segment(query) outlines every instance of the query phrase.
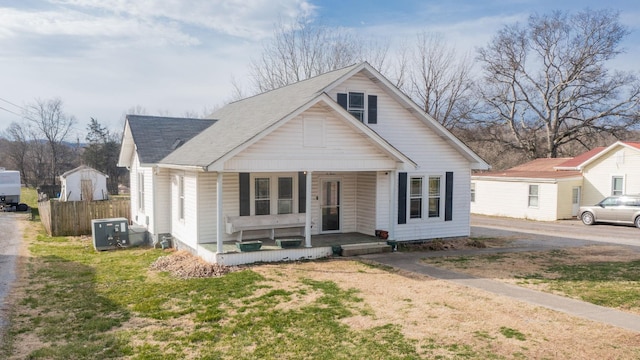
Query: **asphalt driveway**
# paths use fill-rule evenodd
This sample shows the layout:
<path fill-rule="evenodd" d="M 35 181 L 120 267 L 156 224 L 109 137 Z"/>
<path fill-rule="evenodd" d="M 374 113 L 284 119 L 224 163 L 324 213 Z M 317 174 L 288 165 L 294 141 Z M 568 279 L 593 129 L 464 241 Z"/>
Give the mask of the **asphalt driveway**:
<path fill-rule="evenodd" d="M 24 216 L 23 214 L 7 213 L 0 212 L 0 341 L 8 325 L 6 318 L 8 310 L 6 303 L 6 299 L 16 278 L 16 266 L 20 252 L 21 241 L 23 237 L 20 227 L 18 223 Z"/>

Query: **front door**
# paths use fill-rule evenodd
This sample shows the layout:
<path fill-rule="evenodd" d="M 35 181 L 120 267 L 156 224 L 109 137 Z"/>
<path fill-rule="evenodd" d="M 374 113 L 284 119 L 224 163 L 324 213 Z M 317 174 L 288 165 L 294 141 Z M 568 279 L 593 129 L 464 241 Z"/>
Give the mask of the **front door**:
<path fill-rule="evenodd" d="M 334 180 L 321 180 L 321 204 L 322 227 L 321 231 L 324 233 L 331 232 L 340 232 L 340 208 L 341 206 L 340 201 L 341 195 L 340 180 Z"/>
<path fill-rule="evenodd" d="M 577 186 L 579 187 L 573 187 L 572 190 L 572 216 L 577 216 L 579 210 L 580 204 L 581 191 L 581 187 Z"/>

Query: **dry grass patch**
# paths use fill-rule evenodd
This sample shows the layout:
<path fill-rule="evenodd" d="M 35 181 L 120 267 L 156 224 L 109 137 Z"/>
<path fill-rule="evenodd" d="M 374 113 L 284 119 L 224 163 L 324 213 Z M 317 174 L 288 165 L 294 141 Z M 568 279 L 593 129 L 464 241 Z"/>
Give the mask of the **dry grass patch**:
<path fill-rule="evenodd" d="M 640 290 L 640 253 L 623 246 L 609 245 L 596 245 L 584 247 L 535 252 L 501 253 L 466 256 L 438 257 L 422 259 L 426 263 L 483 278 L 488 278 L 574 298 L 635 313 L 640 315 L 640 299 L 637 295 Z"/>
<path fill-rule="evenodd" d="M 367 312 L 344 318 L 342 322 L 355 330 L 369 329 L 390 324 L 397 325 L 404 336 L 415 341 L 416 349 L 423 358 L 471 358 L 502 357 L 583 359 L 588 358 L 635 358 L 640 356 L 640 335 L 613 327 L 573 317 L 560 313 L 481 291 L 422 276 L 401 273 L 352 261 L 334 260 L 336 261 L 264 265 L 251 268 L 269 279 L 279 279 L 284 288 L 291 286 L 297 278 L 310 278 L 337 282 L 341 287 L 356 289 Z"/>

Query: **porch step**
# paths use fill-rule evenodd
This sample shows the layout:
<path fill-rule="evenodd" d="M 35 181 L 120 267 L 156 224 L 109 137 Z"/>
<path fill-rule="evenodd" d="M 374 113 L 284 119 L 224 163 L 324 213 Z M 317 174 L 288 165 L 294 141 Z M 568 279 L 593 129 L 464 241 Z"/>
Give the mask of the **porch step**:
<path fill-rule="evenodd" d="M 377 253 L 390 252 L 392 251 L 392 247 L 385 242 L 375 242 L 373 243 L 349 244 L 340 246 L 342 250 L 341 255 L 344 256 L 353 256 L 369 254 Z"/>

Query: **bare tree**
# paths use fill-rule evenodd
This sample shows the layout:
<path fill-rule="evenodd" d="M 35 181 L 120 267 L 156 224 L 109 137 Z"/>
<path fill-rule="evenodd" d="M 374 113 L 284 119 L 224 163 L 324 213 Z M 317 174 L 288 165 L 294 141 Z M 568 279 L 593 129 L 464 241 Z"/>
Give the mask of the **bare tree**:
<path fill-rule="evenodd" d="M 251 61 L 250 70 L 256 92 L 263 92 L 290 84 L 333 70 L 366 60 L 381 71 L 385 69 L 388 46 L 372 40 L 365 39 L 343 28 L 331 28 L 313 22 L 307 17 L 301 17 L 289 25 L 281 21 L 275 26 L 273 39 L 265 44 L 260 57 Z"/>
<path fill-rule="evenodd" d="M 499 123 L 509 129 L 510 137 L 503 140 L 511 142 L 514 147 L 527 153 L 529 157 L 557 157 L 563 146 L 578 142 L 583 142 L 602 132 L 615 135 L 631 129 L 639 123 L 638 110 L 640 90 L 638 79 L 630 73 L 607 70 L 606 63 L 621 52 L 620 42 L 629 32 L 620 24 L 618 13 L 610 11 L 593 11 L 587 10 L 573 15 L 557 12 L 546 15 L 532 15 L 525 26 L 518 24 L 504 27 L 490 42 L 486 47 L 480 49 L 478 58 L 484 69 L 484 82 L 481 91 L 489 113 L 485 121 Z"/>
<path fill-rule="evenodd" d="M 25 119 L 31 123 L 46 140 L 50 154 L 50 170 L 48 176 L 53 186 L 56 182 L 59 173 L 59 166 L 63 159 L 65 149 L 63 144 L 70 132 L 76 122 L 75 118 L 64 113 L 62 100 L 55 98 L 47 101 L 37 99 L 33 104 L 27 105 L 24 114 Z"/>
<path fill-rule="evenodd" d="M 454 48 L 446 44 L 445 40 L 438 34 L 421 33 L 417 37 L 416 46 L 408 57 L 408 82 L 402 89 L 407 93 L 429 114 L 449 130 L 467 121 L 476 109 L 478 102 L 473 91 L 473 80 L 471 75 L 473 64 L 467 56 L 461 56 L 457 54 Z"/>

